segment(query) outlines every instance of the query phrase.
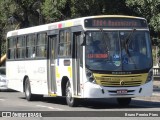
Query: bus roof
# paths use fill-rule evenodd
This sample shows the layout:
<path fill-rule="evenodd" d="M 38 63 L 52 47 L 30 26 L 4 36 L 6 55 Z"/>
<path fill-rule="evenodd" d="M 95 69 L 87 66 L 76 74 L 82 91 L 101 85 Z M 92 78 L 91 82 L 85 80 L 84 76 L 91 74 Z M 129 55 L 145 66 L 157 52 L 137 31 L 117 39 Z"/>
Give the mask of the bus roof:
<path fill-rule="evenodd" d="M 144 18 L 140 17 L 131 16 L 119 15 L 99 15 L 97 16 L 91 16 L 78 18 L 74 19 L 66 20 L 58 22 L 46 24 L 37 26 L 30 27 L 22 29 L 21 29 L 10 31 L 7 33 L 7 37 L 9 37 L 19 35 L 34 33 L 38 32 L 42 32 L 44 31 L 57 29 L 70 27 L 73 26 L 77 26 L 82 25 L 84 28 L 84 21 L 85 19 L 94 18 L 108 18 L 106 17 L 111 18 L 109 17 L 114 18 L 114 17 L 117 18 L 129 18 L 142 19 L 146 20 Z"/>

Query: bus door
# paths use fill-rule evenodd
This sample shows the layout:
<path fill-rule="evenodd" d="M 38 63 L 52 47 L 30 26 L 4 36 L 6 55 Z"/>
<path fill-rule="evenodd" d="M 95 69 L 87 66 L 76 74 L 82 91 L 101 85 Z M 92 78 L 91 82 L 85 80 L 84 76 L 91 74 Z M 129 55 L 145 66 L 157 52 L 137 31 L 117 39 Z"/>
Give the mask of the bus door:
<path fill-rule="evenodd" d="M 57 90 L 56 85 L 56 76 L 55 69 L 56 65 L 55 67 L 56 52 L 57 44 L 56 46 L 57 40 L 57 35 L 50 35 L 48 36 L 49 42 L 49 47 L 48 45 L 49 49 L 49 68 L 48 72 L 49 76 L 49 85 L 48 83 L 49 87 L 49 92 L 50 92 L 54 94 L 55 94 Z"/>
<path fill-rule="evenodd" d="M 77 33 L 73 33 L 73 61 L 72 63 L 73 69 L 72 73 L 73 77 L 73 83 L 74 95 L 81 95 L 80 83 L 80 79 L 83 79 L 80 77 L 82 77 L 80 69 L 81 66 L 82 68 L 82 62 L 83 58 L 81 57 L 83 57 L 82 53 L 83 55 L 82 46 L 81 47 L 80 42 L 81 32 L 75 32 Z"/>

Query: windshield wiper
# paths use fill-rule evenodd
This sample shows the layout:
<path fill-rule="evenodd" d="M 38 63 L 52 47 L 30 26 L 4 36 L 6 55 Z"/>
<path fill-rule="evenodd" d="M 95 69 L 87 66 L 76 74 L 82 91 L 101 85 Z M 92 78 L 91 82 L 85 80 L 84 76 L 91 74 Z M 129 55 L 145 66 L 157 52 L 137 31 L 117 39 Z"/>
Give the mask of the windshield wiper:
<path fill-rule="evenodd" d="M 130 34 L 129 34 L 125 40 L 125 44 L 124 42 L 125 45 L 124 45 L 126 53 L 128 56 L 128 58 L 129 56 L 134 64 L 134 67 L 137 68 L 137 67 L 135 63 L 134 58 L 133 60 L 131 56 L 128 48 L 131 41 L 131 38 L 133 34 L 136 30 L 135 27 Z"/>
<path fill-rule="evenodd" d="M 124 47 L 125 45 L 125 50 L 128 56 L 130 57 L 130 53 L 128 48 L 131 40 L 130 38 L 131 38 L 133 34 L 136 30 L 135 27 L 130 34 L 129 34 L 125 40 L 124 45 L 125 43 Z"/>
<path fill-rule="evenodd" d="M 109 48 L 108 50 L 108 44 L 106 42 L 103 29 L 101 27 L 100 29 L 102 36 L 101 35 L 103 42 L 104 40 L 105 48 L 106 46 L 105 51 L 105 53 L 109 54 L 108 53 Z"/>

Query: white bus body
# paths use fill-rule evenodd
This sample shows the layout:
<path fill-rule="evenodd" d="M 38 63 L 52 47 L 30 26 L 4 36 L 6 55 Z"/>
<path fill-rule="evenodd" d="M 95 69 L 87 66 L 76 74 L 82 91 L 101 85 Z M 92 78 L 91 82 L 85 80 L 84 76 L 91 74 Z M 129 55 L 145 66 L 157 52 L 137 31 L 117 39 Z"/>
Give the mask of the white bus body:
<path fill-rule="evenodd" d="M 129 32 L 134 29 L 123 24 L 123 22 L 119 23 L 114 23 L 114 26 L 122 26 L 125 28 L 103 27 L 103 25 L 107 21 L 103 21 L 104 23 L 95 23 L 101 25 L 101 29 L 98 27 L 86 27 L 85 22 L 86 19 L 111 18 L 121 18 L 145 20 L 145 19 L 137 17 L 123 16 L 109 16 L 105 15 L 103 16 L 97 16 L 87 17 L 70 20 L 38 26 L 8 32 L 7 36 L 8 40 L 8 44 L 6 67 L 6 76 L 9 81 L 8 86 L 10 88 L 18 91 L 25 92 L 27 100 L 31 100 L 36 95 L 62 96 L 66 96 L 68 105 L 72 106 L 76 105 L 77 98 L 118 98 L 118 102 L 123 105 L 129 104 L 132 97 L 145 96 L 151 96 L 153 89 L 153 82 L 152 69 L 150 66 L 145 69 L 141 71 L 139 67 L 132 70 L 133 66 L 125 68 L 129 70 L 122 71 L 125 67 L 120 71 L 112 70 L 105 70 L 110 72 L 109 73 L 104 71 L 105 66 L 100 68 L 100 63 L 96 62 L 94 64 L 93 60 L 104 57 L 108 58 L 109 52 L 106 57 L 102 54 L 91 54 L 91 58 L 86 58 L 87 52 L 87 45 L 86 41 L 95 38 L 90 38 L 97 34 L 102 34 L 95 31 L 105 31 L 103 34 L 107 35 L 113 32 L 116 35 L 132 34 Z M 148 35 L 149 31 L 147 27 L 136 28 L 135 24 L 136 33 L 135 31 L 136 36 L 141 35 L 147 39 L 145 46 L 149 45 L 150 41 Z M 121 67 L 123 63 L 125 65 L 134 64 L 129 57 L 125 57 L 126 61 L 120 63 L 120 55 L 118 55 L 118 62 L 116 61 L 117 59 L 113 60 L 113 67 Z M 147 47 L 142 50 L 143 53 L 147 53 L 151 51 L 150 47 Z M 18 43 L 23 44 L 17 47 L 12 46 L 12 40 L 14 45 Z M 36 55 L 32 57 L 28 56 L 34 51 L 36 51 Z M 152 65 L 152 59 L 148 54 L 149 61 Z M 30 39 L 35 41 L 30 45 Z M 60 48 L 65 46 L 67 49 L 63 50 Z M 133 57 L 134 61 L 138 58 Z M 19 42 L 21 39 L 24 43 Z M 115 53 L 112 57 L 116 57 Z M 41 44 L 37 41 L 42 41 Z M 87 69 L 86 65 L 90 66 Z M 82 45 L 84 41 L 85 45 Z M 42 55 L 43 52 L 46 55 Z M 85 72 L 88 70 L 89 68 L 89 72 Z M 109 67 L 110 64 L 108 59 Z M 30 37 L 29 35 L 34 35 Z M 87 59 L 89 61 L 87 64 Z M 90 59 L 95 58 L 92 60 Z"/>

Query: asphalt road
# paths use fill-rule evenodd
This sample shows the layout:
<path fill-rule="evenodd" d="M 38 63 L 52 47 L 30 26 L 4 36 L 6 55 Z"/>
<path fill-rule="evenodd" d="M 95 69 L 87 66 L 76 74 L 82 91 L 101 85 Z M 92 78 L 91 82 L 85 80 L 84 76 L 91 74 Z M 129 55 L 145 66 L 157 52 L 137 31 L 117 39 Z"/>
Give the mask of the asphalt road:
<path fill-rule="evenodd" d="M 148 114 L 148 113 L 152 112 L 154 116 L 158 115 L 158 117 L 153 118 L 158 120 L 160 116 L 160 96 L 137 98 L 133 99 L 129 107 L 122 107 L 118 105 L 115 99 L 87 100 L 81 101 L 80 105 L 77 107 L 72 108 L 72 107 L 67 106 L 64 98 L 58 98 L 46 97 L 40 100 L 29 102 L 25 99 L 24 94 L 19 92 L 0 92 L 0 111 L 2 112 L 7 111 L 16 112 L 14 111 L 22 112 L 26 112 L 24 111 L 31 112 L 36 112 L 34 113 L 45 111 L 44 115 L 53 116 L 58 116 L 57 120 L 58 119 L 64 119 L 69 120 L 68 116 L 75 120 L 74 117 L 76 117 L 76 120 L 80 119 L 84 120 L 84 116 L 89 118 L 93 117 L 95 117 L 91 119 L 94 120 L 104 119 L 103 116 L 106 118 L 107 114 L 117 120 L 118 119 L 120 118 L 119 114 L 124 114 L 124 112 L 128 114 L 133 115 L 136 113 L 134 112 L 140 113 L 138 114 L 144 113 Z M 44 118 L 31 118 L 34 120 L 41 120 L 46 119 Z M 147 119 L 152 119 L 152 117 L 143 116 L 143 119 Z M 8 120 L 8 118 L 2 117 L 1 116 L 0 120 Z M 130 119 L 134 117 L 136 116 L 133 116 L 128 118 Z M 123 120 L 124 120 L 128 117 L 123 117 Z M 15 120 L 19 120 L 19 118 L 15 118 Z M 54 111 L 55 112 L 50 112 L 50 111 Z M 99 119 L 98 115 L 99 116 L 101 117 Z M 47 117 L 48 120 L 50 118 L 48 117 Z M 116 116 L 118 117 L 114 117 L 114 115 Z M 142 118 L 141 116 L 140 119 Z M 27 118 L 22 118 L 25 119 Z"/>

